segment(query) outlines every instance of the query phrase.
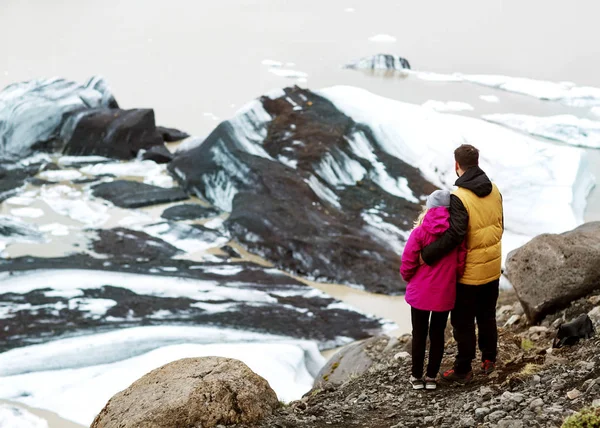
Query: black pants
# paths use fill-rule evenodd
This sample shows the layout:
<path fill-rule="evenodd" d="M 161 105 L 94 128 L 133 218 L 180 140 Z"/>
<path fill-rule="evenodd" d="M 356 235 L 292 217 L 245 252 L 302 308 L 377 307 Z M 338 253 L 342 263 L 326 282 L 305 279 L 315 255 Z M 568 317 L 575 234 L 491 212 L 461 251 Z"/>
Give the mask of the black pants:
<path fill-rule="evenodd" d="M 499 279 L 486 284 L 475 286 L 471 285 L 457 284 L 457 293 L 455 307 L 451 315 L 454 337 L 457 343 L 458 351 L 454 367 L 457 374 L 465 374 L 471 371 L 471 364 L 476 354 L 476 344 L 475 319 L 477 323 L 479 348 L 482 354 L 482 361 L 489 360 L 495 362 L 497 354 L 497 339 L 496 308 L 499 292 Z"/>
<path fill-rule="evenodd" d="M 433 378 L 437 376 L 443 356 L 445 343 L 444 334 L 447 322 L 449 311 L 443 312 L 432 312 L 411 308 L 412 329 L 412 375 L 419 379 L 423 377 L 423 372 L 426 348 L 427 336 L 429 335 L 430 342 L 429 359 L 427 369 L 427 376 Z"/>

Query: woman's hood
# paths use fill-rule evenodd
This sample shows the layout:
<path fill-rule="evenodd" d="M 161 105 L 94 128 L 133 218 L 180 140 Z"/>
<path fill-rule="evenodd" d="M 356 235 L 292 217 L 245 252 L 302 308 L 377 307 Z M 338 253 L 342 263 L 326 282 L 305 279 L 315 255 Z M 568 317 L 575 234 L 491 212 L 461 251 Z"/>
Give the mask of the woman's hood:
<path fill-rule="evenodd" d="M 436 235 L 440 235 L 444 233 L 449 227 L 449 212 L 448 208 L 442 207 L 436 207 L 428 210 L 423 220 L 422 226 L 424 230 L 431 234 Z"/>

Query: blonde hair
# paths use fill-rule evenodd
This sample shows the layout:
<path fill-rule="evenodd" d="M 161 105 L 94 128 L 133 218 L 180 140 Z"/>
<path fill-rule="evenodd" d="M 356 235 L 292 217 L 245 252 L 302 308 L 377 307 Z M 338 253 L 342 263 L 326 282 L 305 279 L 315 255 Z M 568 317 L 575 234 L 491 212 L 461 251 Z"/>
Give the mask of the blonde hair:
<path fill-rule="evenodd" d="M 424 205 L 419 215 L 413 224 L 414 228 L 416 228 L 422 225 L 424 218 L 428 211 L 428 209 L 426 205 Z"/>

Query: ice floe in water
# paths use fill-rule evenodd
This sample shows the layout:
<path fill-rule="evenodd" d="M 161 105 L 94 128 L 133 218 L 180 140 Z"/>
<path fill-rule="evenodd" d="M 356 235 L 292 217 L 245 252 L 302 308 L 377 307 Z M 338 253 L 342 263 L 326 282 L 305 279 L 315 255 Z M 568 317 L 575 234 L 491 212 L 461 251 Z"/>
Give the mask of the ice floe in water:
<path fill-rule="evenodd" d="M 519 114 L 492 114 L 483 116 L 484 119 L 507 127 L 513 129 L 534 135 L 562 142 L 566 144 L 577 146 L 593 148 L 600 148 L 600 122 L 571 115 L 561 115 L 545 117 L 534 116 Z"/>
<path fill-rule="evenodd" d="M 51 186 L 40 189 L 40 199 L 44 201 L 52 210 L 61 215 L 65 216 L 89 226 L 98 227 L 104 224 L 110 217 L 108 213 L 108 205 L 98 201 L 92 201 L 82 192 L 65 185 Z"/>
<path fill-rule="evenodd" d="M 384 98 L 357 88 L 340 86 L 322 90 L 321 94 L 333 102 L 336 107 L 356 121 L 370 127 L 378 143 L 384 151 L 420 169 L 425 178 L 440 187 L 451 188 L 456 179 L 452 154 L 457 146 L 464 143 L 473 144 L 481 150 L 481 165 L 503 192 L 507 232 L 531 237 L 538 234 L 562 232 L 573 228 L 582 223 L 585 199 L 595 180 L 587 168 L 583 152 L 574 148 L 551 145 L 477 119 L 447 114 L 439 114 L 423 107 Z M 553 212 L 553 216 L 548 217 L 547 212 Z"/>
<path fill-rule="evenodd" d="M 266 59 L 260 62 L 262 63 L 260 64 L 272 67 L 282 67 L 283 65 L 283 63 L 279 61 L 268 59 Z"/>
<path fill-rule="evenodd" d="M 17 217 L 32 218 L 39 218 L 44 216 L 44 212 L 42 209 L 36 208 L 14 208 L 16 209 L 11 209 L 11 214 Z"/>
<path fill-rule="evenodd" d="M 91 165 L 81 168 L 81 171 L 87 174 L 94 175 L 100 175 L 111 174 L 120 177 L 150 177 L 162 174 L 166 170 L 166 166 L 157 164 L 155 162 L 148 160 L 143 161 L 118 162 L 110 163 L 106 163 Z"/>
<path fill-rule="evenodd" d="M 314 343 L 275 336 L 204 327 L 141 327 L 93 335 L 76 337 L 17 349 L 0 354 L 0 397 L 22 402 L 28 405 L 50 410 L 65 418 L 88 426 L 111 396 L 127 387 L 144 374 L 167 363 L 183 358 L 209 356 L 219 356 L 238 359 L 244 362 L 254 371 L 267 379 L 282 401 L 288 401 L 299 398 L 312 387 L 313 379 L 324 362 Z"/>
<path fill-rule="evenodd" d="M 378 34 L 369 38 L 368 40 L 372 42 L 389 43 L 393 43 L 397 41 L 396 37 L 390 35 L 384 34 Z"/>
<path fill-rule="evenodd" d="M 308 77 L 308 74 L 304 72 L 296 70 L 290 69 L 286 69 L 277 67 L 273 67 L 268 70 L 269 72 L 278 76 L 288 78 L 295 79 L 304 78 Z"/>
<path fill-rule="evenodd" d="M 464 102 L 454 101 L 449 101 L 445 102 L 443 101 L 429 100 L 422 104 L 423 107 L 431 109 L 440 112 L 448 112 L 471 111 L 475 109 L 469 104 Z"/>
<path fill-rule="evenodd" d="M 459 73 L 449 74 L 443 74 L 427 72 L 415 72 L 415 75 L 422 80 L 446 82 L 469 82 L 509 92 L 531 96 L 544 100 L 556 101 L 571 106 L 580 107 L 600 105 L 600 88 L 582 86 L 578 86 L 571 82 L 556 82 L 520 77 L 513 77 L 501 75 L 471 75 Z"/>
<path fill-rule="evenodd" d="M 498 97 L 494 95 L 481 95 L 479 98 L 484 101 L 488 102 L 489 103 L 497 103 L 500 101 L 499 97 Z"/>
<path fill-rule="evenodd" d="M 0 428 L 48 428 L 48 423 L 43 419 L 22 408 L 9 404 L 2 403 L 0 406 Z"/>
<path fill-rule="evenodd" d="M 79 171 L 75 170 L 51 170 L 47 171 L 44 171 L 39 174 L 39 178 L 50 181 L 58 182 L 63 181 L 70 181 L 82 178 L 83 176 Z"/>

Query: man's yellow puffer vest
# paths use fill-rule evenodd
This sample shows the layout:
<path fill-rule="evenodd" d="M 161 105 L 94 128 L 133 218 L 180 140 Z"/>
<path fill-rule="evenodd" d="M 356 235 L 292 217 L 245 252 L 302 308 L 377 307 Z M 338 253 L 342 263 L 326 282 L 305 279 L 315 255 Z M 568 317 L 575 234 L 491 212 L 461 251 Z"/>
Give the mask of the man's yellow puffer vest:
<path fill-rule="evenodd" d="M 468 213 L 469 217 L 466 239 L 467 255 L 465 272 L 459 282 L 468 285 L 481 285 L 499 279 L 501 275 L 501 263 L 502 259 L 501 242 L 503 231 L 503 221 L 502 198 L 498 189 L 494 183 L 492 192 L 484 197 L 478 197 L 473 191 L 460 187 L 452 193 L 460 199 Z"/>

